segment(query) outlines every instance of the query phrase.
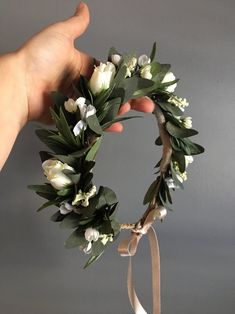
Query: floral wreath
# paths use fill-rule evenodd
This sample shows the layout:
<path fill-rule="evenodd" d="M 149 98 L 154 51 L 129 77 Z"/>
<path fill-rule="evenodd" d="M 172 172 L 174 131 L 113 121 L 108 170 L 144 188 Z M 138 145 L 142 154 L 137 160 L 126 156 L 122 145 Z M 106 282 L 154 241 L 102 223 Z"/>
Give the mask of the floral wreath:
<path fill-rule="evenodd" d="M 73 85 L 75 96 L 73 100 L 58 92 L 52 92 L 54 106 L 50 110 L 57 129 L 39 129 L 35 132 L 40 139 L 52 152 L 44 151 L 40 152 L 43 170 L 48 182 L 42 185 L 32 185 L 28 187 L 47 200 L 38 210 L 39 211 L 54 204 L 58 209 L 51 217 L 52 221 L 59 222 L 62 228 L 75 229 L 64 244 L 66 248 L 78 247 L 85 253 L 91 255 L 85 266 L 86 267 L 98 259 L 103 253 L 107 245 L 117 239 L 121 229 L 130 229 L 135 232 L 141 229 L 145 223 L 149 213 L 155 218 L 163 220 L 172 201 L 171 190 L 183 187 L 183 182 L 188 179 L 186 169 L 193 160 L 193 156 L 203 152 L 204 148 L 188 138 L 199 133 L 192 126 L 192 117 L 183 116 L 186 107 L 189 105 L 186 99 L 178 97 L 174 93 L 178 80 L 170 70 L 170 64 L 161 64 L 155 59 L 156 49 L 156 43 L 154 43 L 150 56 L 144 55 L 138 56 L 127 54 L 121 54 L 113 48 L 110 49 L 107 62 L 94 67 L 94 71 L 89 81 L 85 76 L 80 76 L 79 84 Z M 118 201 L 115 192 L 108 187 L 102 186 L 98 187 L 92 183 L 96 156 L 102 141 L 104 130 L 116 122 L 137 117 L 117 117 L 121 105 L 130 99 L 137 98 L 147 96 L 155 103 L 154 114 L 157 120 L 159 131 L 159 136 L 154 143 L 163 147 L 161 160 L 155 165 L 157 177 L 147 190 L 143 201 L 144 205 L 148 204 L 147 209 L 140 220 L 134 224 L 120 224 L 115 217 Z"/>

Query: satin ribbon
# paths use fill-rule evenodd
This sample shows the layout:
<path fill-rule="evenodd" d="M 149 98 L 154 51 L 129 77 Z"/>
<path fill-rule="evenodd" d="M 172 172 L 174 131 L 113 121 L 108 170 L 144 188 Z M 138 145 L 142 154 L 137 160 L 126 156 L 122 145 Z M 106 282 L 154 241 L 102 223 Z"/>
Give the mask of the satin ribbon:
<path fill-rule="evenodd" d="M 127 282 L 128 294 L 130 302 L 135 314 L 147 314 L 147 313 L 141 304 L 135 290 L 133 281 L 132 262 L 131 256 L 134 256 L 137 251 L 138 244 L 141 238 L 145 234 L 149 235 L 148 236 L 151 253 L 152 277 L 152 286 L 153 308 L 153 314 L 161 314 L 161 307 L 160 284 L 160 254 L 158 242 L 156 233 L 152 225 L 155 219 L 156 215 L 153 209 L 147 216 L 143 225 L 140 229 L 133 229 L 131 235 L 126 238 L 119 244 L 118 251 L 122 256 L 130 256 L 128 269 Z"/>

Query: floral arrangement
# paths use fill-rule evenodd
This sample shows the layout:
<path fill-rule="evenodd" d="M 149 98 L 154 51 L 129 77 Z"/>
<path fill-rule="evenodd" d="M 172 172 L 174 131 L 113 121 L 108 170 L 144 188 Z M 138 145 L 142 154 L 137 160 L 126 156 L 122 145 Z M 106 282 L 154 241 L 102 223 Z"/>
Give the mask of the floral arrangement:
<path fill-rule="evenodd" d="M 100 257 L 108 244 L 116 239 L 122 229 L 130 229 L 135 232 L 143 226 L 149 213 L 153 213 L 153 217 L 163 220 L 172 201 L 171 191 L 183 187 L 183 182 L 188 179 L 186 169 L 193 160 L 193 156 L 203 152 L 204 148 L 188 139 L 198 133 L 192 126 L 192 118 L 183 115 L 186 107 L 189 105 L 186 99 L 176 96 L 174 92 L 178 81 L 170 70 L 170 64 L 161 64 L 155 59 L 156 49 L 156 43 L 154 43 L 150 56 L 144 55 L 139 56 L 127 54 L 121 54 L 113 48 L 110 49 L 107 62 L 94 67 L 94 71 L 90 79 L 81 76 L 78 84 L 73 86 L 75 94 L 74 100 L 58 92 L 52 92 L 54 104 L 51 114 L 57 129 L 37 129 L 36 133 L 40 140 L 46 144 L 50 151 L 40 151 L 43 170 L 48 182 L 41 185 L 32 185 L 28 187 L 47 200 L 37 211 L 53 205 L 59 209 L 52 215 L 51 220 L 55 222 L 59 222 L 62 228 L 75 229 L 64 244 L 67 249 L 77 247 L 85 253 L 91 255 L 85 266 L 85 268 Z M 155 104 L 154 114 L 156 118 L 160 136 L 156 139 L 155 144 L 162 147 L 162 157 L 156 165 L 156 178 L 146 192 L 143 203 L 148 205 L 147 209 L 139 221 L 134 224 L 120 224 L 115 217 L 118 201 L 115 192 L 108 187 L 103 186 L 97 187 L 93 182 L 93 170 L 95 166 L 95 158 L 102 142 L 104 130 L 115 122 L 130 119 L 136 117 L 117 117 L 118 112 L 121 105 L 130 99 L 148 96 Z"/>

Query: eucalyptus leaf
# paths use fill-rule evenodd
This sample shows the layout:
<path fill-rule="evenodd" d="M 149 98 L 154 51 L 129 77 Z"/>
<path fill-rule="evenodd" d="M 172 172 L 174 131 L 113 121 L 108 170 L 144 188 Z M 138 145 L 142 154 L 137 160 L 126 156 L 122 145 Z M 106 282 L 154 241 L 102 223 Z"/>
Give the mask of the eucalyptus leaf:
<path fill-rule="evenodd" d="M 72 212 L 68 214 L 67 214 L 63 220 L 60 224 L 60 227 L 63 229 L 73 229 L 79 226 L 80 218 L 81 216 L 79 214 Z"/>
<path fill-rule="evenodd" d="M 164 110 L 169 112 L 175 116 L 181 116 L 182 114 L 182 112 L 179 107 L 175 106 L 175 105 L 168 102 L 161 102 L 159 101 L 157 102 L 160 107 Z"/>
<path fill-rule="evenodd" d="M 68 237 L 68 238 L 65 242 L 65 248 L 73 248 L 79 246 L 83 246 L 85 247 L 87 245 L 87 241 L 84 236 L 84 231 L 83 231 L 78 228 Z"/>
<path fill-rule="evenodd" d="M 98 138 L 94 144 L 92 146 L 88 152 L 85 158 L 86 161 L 90 161 L 94 160 L 99 149 L 101 144 L 102 138 L 100 138 L 102 137 Z"/>
<path fill-rule="evenodd" d="M 104 251 L 98 255 L 92 255 L 86 263 L 84 267 L 84 269 L 91 265 L 92 263 L 96 261 L 100 258 Z"/>
<path fill-rule="evenodd" d="M 94 133 L 98 135 L 102 135 L 103 131 L 99 123 L 97 116 L 95 114 L 90 116 L 86 119 L 86 120 L 89 127 Z"/>
<path fill-rule="evenodd" d="M 143 201 L 143 205 L 145 205 L 152 201 L 156 193 L 157 188 L 159 183 L 160 177 L 157 177 L 157 178 L 149 187 L 146 193 Z"/>
<path fill-rule="evenodd" d="M 197 131 L 193 129 L 189 129 L 182 127 L 181 128 L 172 123 L 173 122 L 168 121 L 166 124 L 166 128 L 169 134 L 173 136 L 173 137 L 180 138 L 184 138 L 193 136 L 199 133 Z"/>
<path fill-rule="evenodd" d="M 156 54 L 156 42 L 154 42 L 150 55 L 151 63 L 154 59 Z"/>
<path fill-rule="evenodd" d="M 54 213 L 50 218 L 50 220 L 54 222 L 58 222 L 62 221 L 65 217 L 65 215 L 63 215 L 59 212 L 61 211 L 58 211 Z"/>
<path fill-rule="evenodd" d="M 58 205 L 60 202 L 60 200 L 54 199 L 52 200 L 50 200 L 45 203 L 37 209 L 37 213 L 38 212 L 52 205 Z"/>
<path fill-rule="evenodd" d="M 137 118 L 142 118 L 142 116 L 131 116 L 129 117 L 122 117 L 113 119 L 113 120 L 102 125 L 103 130 L 104 130 L 110 126 L 114 123 L 127 120 Z"/>

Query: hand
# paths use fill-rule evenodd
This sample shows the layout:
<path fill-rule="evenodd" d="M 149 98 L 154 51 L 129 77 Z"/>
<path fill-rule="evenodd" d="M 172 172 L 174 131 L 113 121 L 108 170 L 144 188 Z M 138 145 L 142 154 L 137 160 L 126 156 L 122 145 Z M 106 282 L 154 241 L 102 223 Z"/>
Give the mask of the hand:
<path fill-rule="evenodd" d="M 75 15 L 66 20 L 49 26 L 34 36 L 21 47 L 18 52 L 24 65 L 25 80 L 25 84 L 27 103 L 27 107 L 25 111 L 27 114 L 26 121 L 31 120 L 35 120 L 46 123 L 51 123 L 50 115 L 48 110 L 51 105 L 50 92 L 56 90 L 63 92 L 68 96 L 72 94 L 71 87 L 71 83 L 79 79 L 80 74 L 90 77 L 93 71 L 93 58 L 86 54 L 78 50 L 74 46 L 74 40 L 84 33 L 89 23 L 89 11 L 86 4 L 81 3 L 76 10 Z M 132 101 L 123 105 L 120 109 L 119 114 L 123 114 L 132 109 L 147 112 L 153 111 L 154 105 L 150 100 L 145 98 Z M 120 132 L 123 128 L 121 123 L 114 123 L 107 131 L 113 131 Z"/>

